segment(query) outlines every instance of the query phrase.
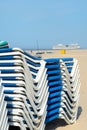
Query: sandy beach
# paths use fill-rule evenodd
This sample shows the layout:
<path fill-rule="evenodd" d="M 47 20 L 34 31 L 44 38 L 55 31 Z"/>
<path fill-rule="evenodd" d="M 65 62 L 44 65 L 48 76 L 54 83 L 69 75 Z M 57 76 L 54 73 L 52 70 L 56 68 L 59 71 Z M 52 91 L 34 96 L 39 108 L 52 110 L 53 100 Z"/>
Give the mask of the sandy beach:
<path fill-rule="evenodd" d="M 66 123 L 62 120 L 58 119 L 48 124 L 47 123 L 46 130 L 80 130 L 84 129 L 82 130 L 87 130 L 87 101 L 86 103 L 87 97 L 87 50 L 68 50 L 67 49 L 66 54 L 61 54 L 59 50 L 52 51 L 52 49 L 50 53 L 50 51 L 46 51 L 44 52 L 46 53 L 42 54 L 42 58 L 61 57 L 59 58 L 64 57 L 73 57 L 77 59 L 79 64 L 80 78 L 81 83 L 80 90 L 80 96 L 78 110 L 78 115 L 76 123 L 75 123 L 71 125 L 66 125 Z M 34 51 L 33 53 L 35 53 Z"/>

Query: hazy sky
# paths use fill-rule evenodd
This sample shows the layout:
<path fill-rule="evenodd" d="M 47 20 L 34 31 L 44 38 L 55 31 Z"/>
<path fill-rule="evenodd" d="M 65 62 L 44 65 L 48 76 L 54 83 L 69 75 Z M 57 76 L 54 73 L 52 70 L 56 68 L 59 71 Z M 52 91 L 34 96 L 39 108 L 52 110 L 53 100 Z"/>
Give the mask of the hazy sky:
<path fill-rule="evenodd" d="M 0 0 L 0 40 L 5 40 L 9 42 L 11 47 L 18 47 L 26 49 L 27 48 L 28 49 L 32 48 L 37 49 L 37 47 L 46 49 L 47 48 L 52 48 L 52 46 L 59 43 L 68 44 L 73 43 L 77 43 L 83 48 L 87 47 L 87 0 Z"/>

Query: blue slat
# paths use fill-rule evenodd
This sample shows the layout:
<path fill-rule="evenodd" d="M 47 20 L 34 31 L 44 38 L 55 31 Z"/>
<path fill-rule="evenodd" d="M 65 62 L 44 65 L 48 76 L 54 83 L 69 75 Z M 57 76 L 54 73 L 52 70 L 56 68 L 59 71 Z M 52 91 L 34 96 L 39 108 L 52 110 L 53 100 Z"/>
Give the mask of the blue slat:
<path fill-rule="evenodd" d="M 55 91 L 62 90 L 63 86 L 62 85 L 60 86 L 54 86 L 49 88 L 49 92 L 54 92 Z"/>
<path fill-rule="evenodd" d="M 57 98 L 53 98 L 47 101 L 49 102 L 47 103 L 48 105 L 54 103 L 58 101 L 61 101 L 61 97 L 55 97 Z"/>
<path fill-rule="evenodd" d="M 51 116 L 50 118 L 46 118 L 45 124 L 46 123 L 47 124 L 49 122 L 53 121 L 53 120 L 58 118 L 59 116 L 59 114 L 57 112 L 56 114 Z"/>
<path fill-rule="evenodd" d="M 49 69 L 60 68 L 60 64 L 56 64 L 54 65 L 45 65 L 47 66 L 45 67 Z"/>
<path fill-rule="evenodd" d="M 50 111 L 48 111 L 47 116 L 48 117 L 56 113 L 59 113 L 60 108 L 56 108 Z"/>
<path fill-rule="evenodd" d="M 17 85 L 13 83 L 8 84 L 10 83 L 2 83 L 2 86 L 9 87 L 17 87 Z"/>
<path fill-rule="evenodd" d="M 9 70 L 2 69 L 4 70 L 0 70 L 2 74 L 3 73 L 15 73 L 15 70 L 13 69 L 14 70 L 10 69 L 12 70 L 7 69 Z"/>
<path fill-rule="evenodd" d="M 14 66 L 16 64 L 12 63 L 0 63 L 0 66 Z"/>
<path fill-rule="evenodd" d="M 61 70 L 51 70 L 46 72 L 48 73 L 46 74 L 57 74 L 61 73 Z"/>
<path fill-rule="evenodd" d="M 14 94 L 14 90 L 4 90 L 4 93 L 7 94 Z"/>
<path fill-rule="evenodd" d="M 16 77 L 2 77 L 0 75 L 0 78 L 2 78 L 2 80 L 16 80 Z"/>
<path fill-rule="evenodd" d="M 52 104 L 47 107 L 47 111 L 49 111 L 50 110 L 61 106 L 61 102 L 57 102 L 53 104 Z"/>
<path fill-rule="evenodd" d="M 59 85 L 57 84 L 62 85 L 62 80 L 59 81 L 51 82 L 48 83 L 49 86 Z"/>
<path fill-rule="evenodd" d="M 39 63 L 35 63 L 26 59 L 27 63 L 36 67 L 40 67 L 40 64 Z"/>
<path fill-rule="evenodd" d="M 60 60 L 59 58 L 48 58 L 50 59 L 46 59 L 44 60 L 48 63 L 54 62 L 58 62 L 59 64 Z"/>
<path fill-rule="evenodd" d="M 69 61 L 73 61 L 73 58 L 61 58 L 64 62 Z"/>
<path fill-rule="evenodd" d="M 56 80 L 57 79 L 58 80 L 62 78 L 62 76 L 60 75 L 56 75 L 58 76 L 49 76 L 48 75 L 47 80 L 51 81 L 49 80 Z"/>
<path fill-rule="evenodd" d="M 25 55 L 35 60 L 40 60 L 40 58 L 38 58 L 29 54 L 30 53 L 24 52 Z"/>
<path fill-rule="evenodd" d="M 57 91 L 59 92 L 50 93 L 49 96 L 49 98 L 58 97 L 56 96 L 61 96 L 61 91 Z"/>
<path fill-rule="evenodd" d="M 14 59 L 14 56 L 0 56 L 0 60 L 10 60 Z"/>
<path fill-rule="evenodd" d="M 12 50 L 12 48 L 7 48 L 3 49 L 0 49 L 0 53 L 11 52 Z"/>

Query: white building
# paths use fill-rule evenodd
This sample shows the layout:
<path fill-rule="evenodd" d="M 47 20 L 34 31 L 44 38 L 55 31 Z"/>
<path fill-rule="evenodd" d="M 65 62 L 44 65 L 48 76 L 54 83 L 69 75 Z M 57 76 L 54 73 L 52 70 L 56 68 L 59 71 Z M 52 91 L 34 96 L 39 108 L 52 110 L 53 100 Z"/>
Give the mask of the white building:
<path fill-rule="evenodd" d="M 79 49 L 81 47 L 77 44 L 65 44 L 67 45 L 61 44 L 56 44 L 58 45 L 54 45 L 52 49 Z"/>

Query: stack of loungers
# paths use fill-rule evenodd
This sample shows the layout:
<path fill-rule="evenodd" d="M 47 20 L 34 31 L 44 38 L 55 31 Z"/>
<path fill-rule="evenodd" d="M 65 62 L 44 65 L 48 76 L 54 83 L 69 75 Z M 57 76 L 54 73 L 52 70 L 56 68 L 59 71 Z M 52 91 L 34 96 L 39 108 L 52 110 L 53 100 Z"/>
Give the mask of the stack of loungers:
<path fill-rule="evenodd" d="M 10 126 L 19 126 L 21 130 L 26 130 L 27 127 L 31 130 L 44 130 L 47 123 L 57 118 L 63 119 L 69 124 L 71 124 L 75 122 L 77 117 L 78 104 L 79 94 L 79 89 L 80 85 L 78 67 L 78 63 L 76 59 L 72 58 L 68 58 L 58 59 L 58 58 L 42 60 L 32 56 L 29 54 L 18 48 L 8 48 L 4 49 L 0 49 L 0 77 L 2 80 L 2 86 L 4 86 L 5 101 L 7 102 L 7 112 L 8 122 Z"/>
<path fill-rule="evenodd" d="M 4 101 L 5 95 L 4 97 L 3 86 L 2 87 L 0 83 L 0 130 L 8 130 L 9 127 L 8 122 L 7 112 L 6 107 L 6 102 Z"/>
<path fill-rule="evenodd" d="M 56 58 L 57 59 L 48 59 L 44 60 L 47 62 L 46 64 L 48 79 L 49 92 L 48 105 L 47 110 L 48 110 L 47 114 L 46 123 L 47 123 L 57 118 L 62 118 L 69 124 L 71 124 L 75 122 L 76 121 L 78 105 L 79 93 L 80 82 L 79 79 L 78 64 L 76 59 L 70 58 L 64 58 L 60 59 Z"/>

